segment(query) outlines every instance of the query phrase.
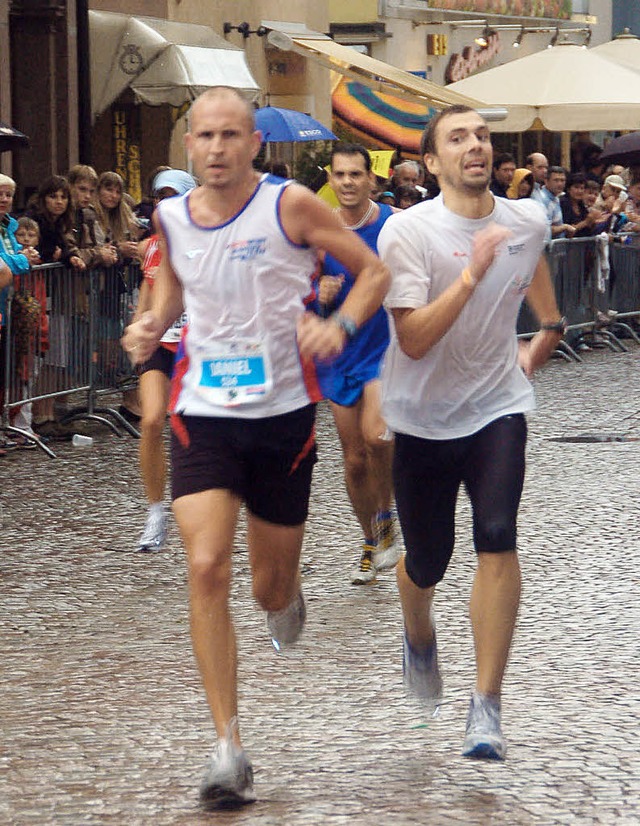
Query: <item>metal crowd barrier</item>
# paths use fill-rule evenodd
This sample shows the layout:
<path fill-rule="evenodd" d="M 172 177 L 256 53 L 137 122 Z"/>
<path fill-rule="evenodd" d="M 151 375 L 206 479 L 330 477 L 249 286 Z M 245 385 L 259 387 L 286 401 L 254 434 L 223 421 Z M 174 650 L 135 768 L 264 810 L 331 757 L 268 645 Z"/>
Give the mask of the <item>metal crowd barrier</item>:
<path fill-rule="evenodd" d="M 617 352 L 629 351 L 622 339 L 633 339 L 640 344 L 640 337 L 632 324 L 640 319 L 640 245 L 627 244 L 625 237 L 610 239 L 605 236 L 583 238 L 559 239 L 548 242 L 546 252 L 559 309 L 568 322 L 567 333 L 556 352 L 567 360 L 581 361 L 577 348 L 583 344 L 590 346 L 605 346 Z M 517 330 L 519 337 L 530 338 L 538 329 L 537 320 L 524 302 L 518 321 Z"/>
<path fill-rule="evenodd" d="M 46 443 L 26 429 L 25 410 L 36 402 L 52 410 L 53 402 L 63 400 L 70 395 L 80 403 L 66 411 L 59 421 L 64 424 L 79 420 L 99 422 L 120 437 L 121 429 L 138 438 L 139 432 L 115 409 L 98 403 L 101 396 L 137 386 L 137 377 L 120 345 L 120 338 L 135 306 L 140 278 L 139 265 L 133 264 L 82 271 L 57 265 L 42 265 L 32 268 L 27 274 L 14 277 L 14 286 L 8 298 L 5 329 L 4 400 L 1 429 L 33 441 L 50 456 L 56 456 Z"/>

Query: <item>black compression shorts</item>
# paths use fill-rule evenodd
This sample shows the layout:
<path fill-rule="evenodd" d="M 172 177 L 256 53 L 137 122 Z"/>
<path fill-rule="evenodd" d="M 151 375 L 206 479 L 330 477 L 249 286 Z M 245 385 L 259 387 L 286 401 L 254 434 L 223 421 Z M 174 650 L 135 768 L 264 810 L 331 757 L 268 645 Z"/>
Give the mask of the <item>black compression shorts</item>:
<path fill-rule="evenodd" d="M 472 505 L 474 546 L 477 552 L 502 552 L 516 550 L 517 514 L 524 480 L 527 425 L 522 413 L 501 417 L 471 436 L 449 440 L 428 440 L 399 433 L 395 434 L 394 475 L 396 504 L 407 551 L 405 566 L 410 579 L 420 588 L 432 587 L 443 578 L 454 548 L 456 500 L 461 483 L 465 485 Z"/>

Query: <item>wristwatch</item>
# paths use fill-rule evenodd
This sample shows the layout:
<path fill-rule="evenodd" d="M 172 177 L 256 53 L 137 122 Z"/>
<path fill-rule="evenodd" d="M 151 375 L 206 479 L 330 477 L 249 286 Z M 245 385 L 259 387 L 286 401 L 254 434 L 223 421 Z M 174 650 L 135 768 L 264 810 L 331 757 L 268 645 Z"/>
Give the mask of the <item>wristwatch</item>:
<path fill-rule="evenodd" d="M 568 322 L 566 317 L 562 317 L 562 318 L 555 322 L 547 322 L 540 324 L 540 330 L 547 331 L 551 331 L 565 334 Z"/>
<path fill-rule="evenodd" d="M 337 312 L 330 315 L 330 320 L 340 328 L 345 334 L 348 342 L 354 338 L 358 330 L 356 322 L 349 317 L 341 313 Z"/>

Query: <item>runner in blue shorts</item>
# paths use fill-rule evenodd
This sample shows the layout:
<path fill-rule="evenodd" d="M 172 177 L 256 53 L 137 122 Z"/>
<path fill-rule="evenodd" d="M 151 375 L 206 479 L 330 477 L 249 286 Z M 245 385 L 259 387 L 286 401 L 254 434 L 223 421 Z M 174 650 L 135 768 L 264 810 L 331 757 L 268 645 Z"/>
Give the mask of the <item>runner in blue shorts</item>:
<path fill-rule="evenodd" d="M 380 410 L 380 368 L 389 340 L 387 313 L 381 307 L 350 339 L 342 353 L 330 362 L 317 362 L 318 377 L 323 394 L 330 401 L 343 452 L 346 487 L 354 512 L 363 532 L 363 541 L 358 562 L 351 576 L 352 584 L 366 584 L 375 580 L 377 572 L 393 568 L 401 555 L 401 544 L 392 513 L 392 484 L 391 471 L 393 444 Z M 376 204 L 369 198 L 374 180 L 369 153 L 363 146 L 352 144 L 337 144 L 332 152 L 330 182 L 341 206 L 336 211 L 343 224 L 375 251 L 380 230 L 394 210 L 386 204 Z M 322 315 L 338 313 L 354 284 L 354 278 L 335 257 L 326 252 L 323 258 L 315 310 Z"/>

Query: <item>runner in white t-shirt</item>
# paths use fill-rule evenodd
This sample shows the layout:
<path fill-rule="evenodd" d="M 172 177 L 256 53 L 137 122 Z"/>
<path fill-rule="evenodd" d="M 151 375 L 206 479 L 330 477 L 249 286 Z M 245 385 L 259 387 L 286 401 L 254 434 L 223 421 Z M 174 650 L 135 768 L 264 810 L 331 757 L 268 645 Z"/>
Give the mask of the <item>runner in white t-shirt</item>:
<path fill-rule="evenodd" d="M 435 585 L 443 578 L 453 550 L 455 507 L 460 484 L 464 484 L 471 500 L 478 565 L 470 605 L 478 673 L 468 715 L 463 755 L 502 760 L 506 751 L 500 723 L 500 694 L 519 603 L 520 575 L 516 546 L 516 519 L 523 482 L 526 429 L 524 414 L 535 406 L 529 376 L 548 359 L 564 332 L 543 253 L 546 224 L 537 204 L 494 198 L 488 189 L 492 166 L 492 148 L 487 124 L 474 109 L 455 106 L 433 117 L 423 137 L 423 154 L 428 171 L 437 177 L 442 192 L 436 199 L 389 218 L 379 235 L 378 250 L 392 272 L 392 284 L 385 303 L 393 318 L 391 341 L 383 370 L 383 416 L 395 434 L 394 482 L 397 506 L 407 553 L 396 569 L 404 619 L 404 678 L 407 688 L 432 705 L 442 697 L 432 606 Z M 541 322 L 541 330 L 528 344 L 518 346 L 515 324 L 524 295 Z"/>
<path fill-rule="evenodd" d="M 188 554 L 192 640 L 218 739 L 201 786 L 201 801 L 207 808 L 240 805 L 254 800 L 252 767 L 241 745 L 237 722 L 237 664 L 236 641 L 229 605 L 232 553 L 240 507 L 246 504 L 248 546 L 255 600 L 268 612 L 268 626 L 276 649 L 296 641 L 304 624 L 305 608 L 301 590 L 299 566 L 315 452 L 314 417 L 318 391 L 312 358 L 331 358 L 341 352 L 347 340 L 380 306 L 388 285 L 388 272 L 368 246 L 344 228 L 324 203 L 304 187 L 254 171 L 252 163 L 262 144 L 250 104 L 235 90 L 219 86 L 204 92 L 192 106 L 187 148 L 201 185 L 186 195 L 161 202 L 156 223 L 162 252 L 152 295 L 152 308 L 126 330 L 122 345 L 139 363 L 148 360 L 168 326 L 186 309 L 189 324 L 177 356 L 172 397 L 172 505 Z M 338 316 L 322 319 L 306 311 L 319 248 L 332 253 L 357 278 Z"/>

